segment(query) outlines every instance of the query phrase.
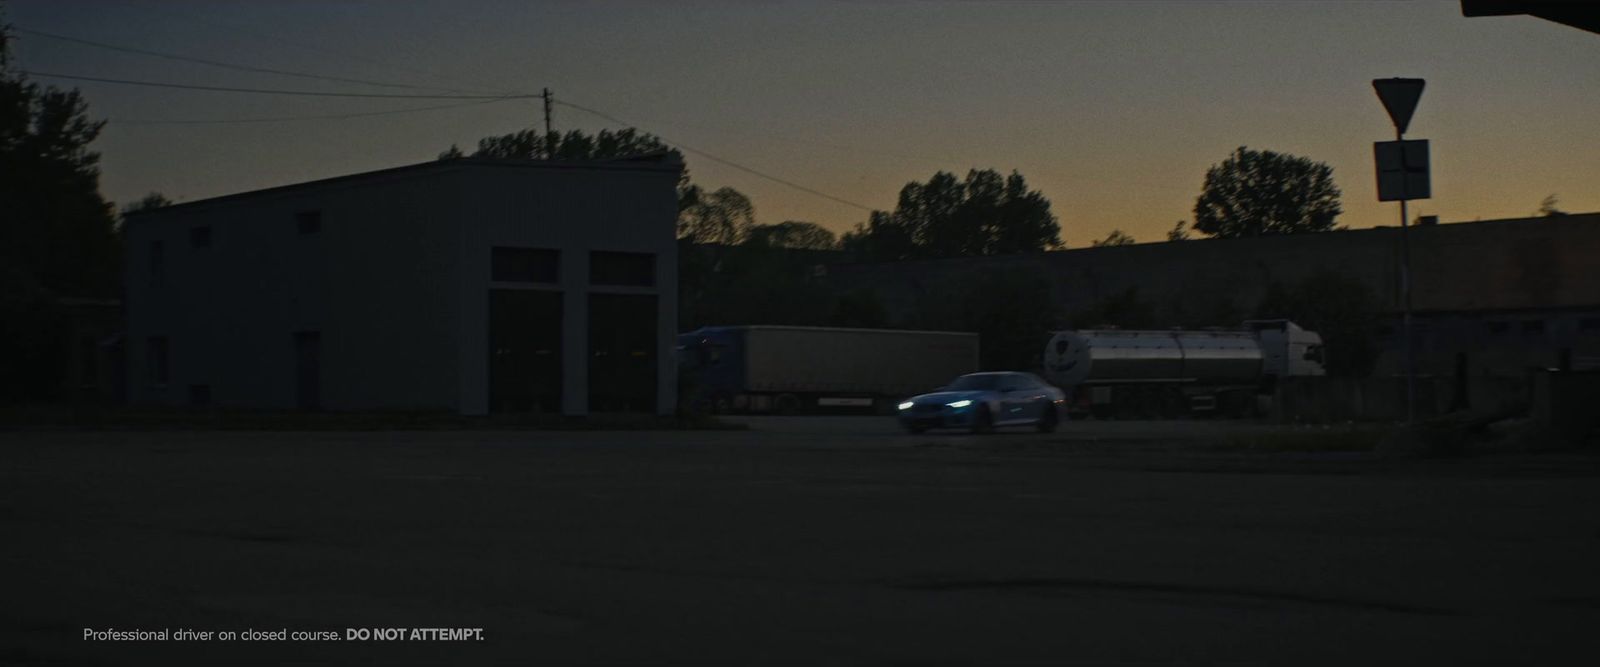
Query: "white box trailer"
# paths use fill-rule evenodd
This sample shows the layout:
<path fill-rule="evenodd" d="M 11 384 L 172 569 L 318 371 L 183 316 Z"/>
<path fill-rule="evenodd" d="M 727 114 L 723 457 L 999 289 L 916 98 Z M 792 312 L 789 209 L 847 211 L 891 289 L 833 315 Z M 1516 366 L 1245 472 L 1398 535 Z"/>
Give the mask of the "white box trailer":
<path fill-rule="evenodd" d="M 885 411 L 901 398 L 934 389 L 963 374 L 979 369 L 979 337 L 976 333 L 788 326 L 730 326 L 705 328 L 679 336 L 680 371 L 685 377 L 685 387 L 698 407 L 712 411 L 795 412 L 816 408 L 849 407 Z"/>

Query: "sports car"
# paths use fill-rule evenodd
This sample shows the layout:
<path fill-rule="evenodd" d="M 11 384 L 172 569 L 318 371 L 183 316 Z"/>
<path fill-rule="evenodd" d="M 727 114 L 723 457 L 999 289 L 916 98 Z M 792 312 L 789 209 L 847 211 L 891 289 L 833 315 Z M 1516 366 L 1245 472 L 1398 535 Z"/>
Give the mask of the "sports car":
<path fill-rule="evenodd" d="M 975 433 L 989 432 L 1000 426 L 1032 426 L 1041 432 L 1052 432 L 1060 422 L 1066 399 L 1064 392 L 1030 373 L 1016 372 L 983 372 L 960 376 L 949 384 L 933 392 L 908 398 L 898 404 L 898 420 L 905 429 L 914 434 L 937 428 L 967 429 Z"/>

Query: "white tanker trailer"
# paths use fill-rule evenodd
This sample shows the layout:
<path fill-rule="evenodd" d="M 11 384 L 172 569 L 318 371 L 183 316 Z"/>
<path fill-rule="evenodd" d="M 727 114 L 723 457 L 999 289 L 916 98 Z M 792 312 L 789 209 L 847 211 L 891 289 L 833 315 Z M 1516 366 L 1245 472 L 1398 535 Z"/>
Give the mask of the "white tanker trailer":
<path fill-rule="evenodd" d="M 1043 355 L 1045 377 L 1068 393 L 1071 412 L 1103 418 L 1181 417 L 1193 414 L 1250 415 L 1260 412 L 1263 400 L 1269 400 L 1278 380 L 1282 377 L 1324 375 L 1321 336 L 1286 320 L 1247 321 L 1241 331 L 1182 330 L 1146 331 L 1105 329 L 1054 332 Z"/>

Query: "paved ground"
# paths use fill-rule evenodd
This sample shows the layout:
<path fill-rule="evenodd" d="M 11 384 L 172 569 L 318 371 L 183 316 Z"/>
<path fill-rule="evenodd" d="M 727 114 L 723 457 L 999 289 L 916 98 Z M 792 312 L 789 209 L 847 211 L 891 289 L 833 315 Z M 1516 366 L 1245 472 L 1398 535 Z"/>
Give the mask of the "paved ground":
<path fill-rule="evenodd" d="M 902 436 L 880 418 L 767 418 L 747 432 L 574 433 L 0 433 L 0 663 L 137 664 L 268 662 L 894 664 L 1253 661 L 1275 664 L 1368 660 L 1548 662 L 1598 657 L 1593 635 L 1600 615 L 1600 456 L 1566 456 L 1394 464 L 1359 458 L 1185 453 L 1197 433 L 1277 432 L 1279 427 L 1218 423 L 1072 423 L 1060 434 Z M 477 627 L 483 642 L 85 642 L 83 628 L 330 631 L 382 627 Z"/>

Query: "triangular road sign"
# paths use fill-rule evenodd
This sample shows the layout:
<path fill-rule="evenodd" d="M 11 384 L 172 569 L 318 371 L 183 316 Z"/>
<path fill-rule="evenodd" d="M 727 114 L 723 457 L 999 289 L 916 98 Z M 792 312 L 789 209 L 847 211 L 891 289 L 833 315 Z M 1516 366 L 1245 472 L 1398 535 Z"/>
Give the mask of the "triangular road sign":
<path fill-rule="evenodd" d="M 1424 79 L 1410 78 L 1373 79 L 1372 84 L 1399 133 L 1403 135 L 1408 126 L 1425 84 Z"/>

